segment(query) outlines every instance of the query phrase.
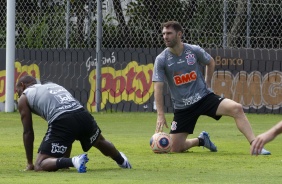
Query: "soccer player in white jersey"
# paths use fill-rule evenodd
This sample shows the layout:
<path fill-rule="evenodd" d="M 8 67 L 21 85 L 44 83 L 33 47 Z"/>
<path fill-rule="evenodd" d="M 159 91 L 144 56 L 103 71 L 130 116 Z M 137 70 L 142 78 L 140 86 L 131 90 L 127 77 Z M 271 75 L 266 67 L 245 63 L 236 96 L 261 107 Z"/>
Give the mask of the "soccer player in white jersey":
<path fill-rule="evenodd" d="M 173 143 L 171 152 L 182 152 L 196 146 L 203 146 L 214 152 L 218 151 L 216 145 L 211 141 L 208 132 L 202 131 L 197 138 L 192 138 L 188 139 L 188 135 L 193 133 L 197 120 L 203 114 L 218 120 L 223 116 L 228 116 L 233 117 L 238 129 L 246 138 L 251 145 L 255 137 L 250 124 L 243 110 L 242 105 L 230 99 L 223 98 L 213 93 L 211 89 L 211 81 L 215 66 L 215 60 L 200 46 L 183 43 L 181 39 L 183 34 L 183 28 L 177 21 L 170 21 L 162 24 L 162 33 L 165 44 L 167 48 L 156 57 L 154 65 L 154 70 L 152 79 L 154 83 L 154 96 L 156 104 L 157 112 L 156 132 L 162 132 L 164 127 L 169 128 L 165 117 L 163 91 L 165 81 L 167 83 L 170 91 L 171 97 L 174 107 L 174 117 L 170 127 L 170 133 Z M 264 155 L 271 153 L 263 148 L 260 153 Z M 201 66 L 205 66 L 205 77 L 202 73 Z"/>
<path fill-rule="evenodd" d="M 27 165 L 25 170 L 46 171 L 54 171 L 65 168 L 75 167 L 80 174 L 86 172 L 86 163 L 89 161 L 86 153 L 70 158 L 69 159 L 73 142 L 76 140 L 80 141 L 83 151 L 86 152 L 93 146 L 106 156 L 111 158 L 122 168 L 131 169 L 131 166 L 125 155 L 117 150 L 113 144 L 105 139 L 101 133 L 101 130 L 91 114 L 63 87 L 54 83 L 38 84 L 34 77 L 27 75 L 20 78 L 15 86 L 19 97 L 18 106 L 23 127 L 23 140 L 26 153 Z M 47 121 L 48 125 L 47 131 L 38 150 L 38 154 L 34 165 L 33 162 L 33 152 L 34 134 L 32 112 L 40 116 Z"/>

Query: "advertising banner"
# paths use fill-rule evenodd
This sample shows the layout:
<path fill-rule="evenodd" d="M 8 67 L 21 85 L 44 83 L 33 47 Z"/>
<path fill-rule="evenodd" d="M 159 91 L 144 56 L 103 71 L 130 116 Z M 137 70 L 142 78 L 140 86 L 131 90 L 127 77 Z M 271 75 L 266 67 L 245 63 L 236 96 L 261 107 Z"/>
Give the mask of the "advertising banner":
<path fill-rule="evenodd" d="M 142 111 L 154 111 L 154 105 L 152 77 L 154 60 L 158 54 L 163 50 L 159 49 L 108 49 L 102 50 L 103 55 L 102 59 L 101 78 L 101 91 L 96 91 L 96 49 L 19 49 L 16 50 L 15 73 L 15 82 L 23 75 L 28 74 L 32 75 L 43 83 L 49 81 L 55 82 L 65 87 L 91 112 L 96 111 L 95 92 L 101 93 L 101 110 L 112 111 Z M 281 113 L 282 101 L 282 50 L 237 49 L 208 49 L 208 51 L 216 61 L 216 68 L 212 80 L 212 88 L 216 94 L 232 99 L 242 104 L 246 112 L 255 113 Z M 5 65 L 5 51 L 3 48 L 0 52 L 0 110 L 3 111 L 5 100 L 5 78 L 6 74 Z M 164 90 L 165 108 L 166 112 L 173 112 L 173 108 L 168 89 Z M 15 92 L 15 105 L 17 100 L 17 96 Z"/>

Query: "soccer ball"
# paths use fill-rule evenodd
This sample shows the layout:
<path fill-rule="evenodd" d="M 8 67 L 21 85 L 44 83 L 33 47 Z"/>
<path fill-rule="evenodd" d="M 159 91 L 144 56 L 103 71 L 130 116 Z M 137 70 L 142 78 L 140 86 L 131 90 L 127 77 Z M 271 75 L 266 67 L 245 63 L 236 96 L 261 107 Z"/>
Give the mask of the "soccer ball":
<path fill-rule="evenodd" d="M 171 141 L 170 135 L 164 132 L 158 132 L 153 135 L 150 140 L 150 146 L 153 152 L 156 153 L 168 153 L 171 149 L 172 143 L 172 139 Z"/>

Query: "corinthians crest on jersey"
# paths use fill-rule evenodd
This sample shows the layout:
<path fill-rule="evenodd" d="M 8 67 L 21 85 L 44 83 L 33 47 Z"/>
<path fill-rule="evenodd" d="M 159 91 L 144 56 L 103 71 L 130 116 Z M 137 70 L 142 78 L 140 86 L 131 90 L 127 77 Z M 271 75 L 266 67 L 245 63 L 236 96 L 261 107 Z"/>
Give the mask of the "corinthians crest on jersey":
<path fill-rule="evenodd" d="M 195 56 L 194 54 L 187 54 L 185 57 L 187 61 L 187 64 L 190 65 L 194 65 L 196 61 Z"/>

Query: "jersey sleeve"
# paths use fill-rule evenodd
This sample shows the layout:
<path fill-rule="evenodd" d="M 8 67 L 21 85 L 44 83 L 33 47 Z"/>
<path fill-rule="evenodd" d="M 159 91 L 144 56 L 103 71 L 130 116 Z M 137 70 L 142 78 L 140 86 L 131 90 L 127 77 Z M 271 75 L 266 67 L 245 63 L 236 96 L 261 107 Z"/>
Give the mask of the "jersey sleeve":
<path fill-rule="evenodd" d="M 155 60 L 153 72 L 152 81 L 155 82 L 162 82 L 164 81 L 165 71 L 164 62 L 165 64 L 164 56 L 163 58 L 160 54 Z"/>
<path fill-rule="evenodd" d="M 198 60 L 199 63 L 206 65 L 210 63 L 210 61 L 211 57 L 209 53 L 207 53 L 204 49 L 197 45 L 197 46 L 194 47 L 194 52 L 196 53 Z"/>
<path fill-rule="evenodd" d="M 27 88 L 23 91 L 23 94 L 26 95 L 28 103 L 28 105 L 32 108 L 33 108 L 35 96 L 36 94 L 36 87 L 35 89 L 32 85 L 31 87 Z"/>

